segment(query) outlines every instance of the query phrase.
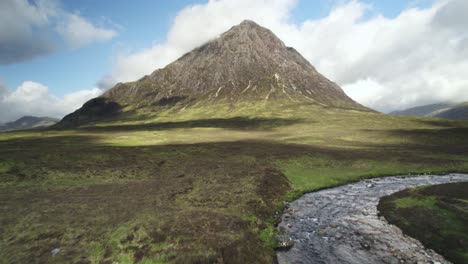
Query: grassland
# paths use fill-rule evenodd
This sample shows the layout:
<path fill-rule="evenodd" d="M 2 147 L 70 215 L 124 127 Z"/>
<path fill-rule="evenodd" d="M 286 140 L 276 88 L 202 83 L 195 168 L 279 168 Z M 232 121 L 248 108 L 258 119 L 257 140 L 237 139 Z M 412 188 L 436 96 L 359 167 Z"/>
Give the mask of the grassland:
<path fill-rule="evenodd" d="M 93 124 L 73 130 L 23 131 L 0 134 L 0 263 L 134 263 L 214 263 L 270 263 L 274 261 L 274 224 L 283 201 L 293 199 L 302 193 L 374 176 L 415 173 L 468 172 L 468 123 L 438 119 L 388 116 L 383 114 L 335 109 L 309 105 L 266 107 L 245 106 L 233 110 L 230 105 L 174 111 L 168 110 L 157 115 L 129 116 L 123 119 Z M 57 248 L 61 250 L 54 257 L 50 252 Z"/>
<path fill-rule="evenodd" d="M 386 217 L 388 221 L 400 227 L 406 233 L 418 239 L 427 247 L 433 249 L 442 254 L 448 259 L 454 263 L 468 263 L 468 192 L 468 183 L 452 183 L 405 190 L 386 197 L 382 199 L 379 205 L 379 211 Z"/>

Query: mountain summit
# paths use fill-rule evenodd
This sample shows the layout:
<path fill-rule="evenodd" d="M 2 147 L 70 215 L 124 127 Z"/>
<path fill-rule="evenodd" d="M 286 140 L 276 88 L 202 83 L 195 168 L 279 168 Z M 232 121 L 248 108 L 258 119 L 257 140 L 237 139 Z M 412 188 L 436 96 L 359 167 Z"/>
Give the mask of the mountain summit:
<path fill-rule="evenodd" d="M 316 71 L 314 67 L 294 49 L 286 46 L 280 39 L 269 30 L 252 21 L 246 20 L 214 39 L 186 54 L 164 68 L 159 69 L 135 82 L 119 83 L 100 97 L 91 100 L 80 109 L 64 118 L 61 124 L 79 124 L 87 120 L 94 120 L 123 112 L 136 111 L 148 113 L 154 113 L 171 108 L 178 110 L 216 104 L 226 104 L 233 110 L 241 104 L 257 104 L 266 107 L 272 104 L 313 104 L 325 107 L 335 107 L 366 111 L 370 110 L 351 100 L 336 83 L 332 82 Z"/>

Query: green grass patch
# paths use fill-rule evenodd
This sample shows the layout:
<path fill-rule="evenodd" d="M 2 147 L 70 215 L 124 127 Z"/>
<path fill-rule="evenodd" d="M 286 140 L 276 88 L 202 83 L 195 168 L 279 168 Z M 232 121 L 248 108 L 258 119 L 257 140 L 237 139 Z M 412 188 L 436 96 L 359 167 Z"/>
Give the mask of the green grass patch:
<path fill-rule="evenodd" d="M 396 208 L 409 208 L 418 206 L 432 209 L 436 208 L 436 197 L 432 197 L 428 196 L 430 197 L 417 197 L 419 198 L 409 197 L 401 198 L 395 201 L 395 204 Z"/>
<path fill-rule="evenodd" d="M 0 159 L 0 173 L 7 173 L 13 169 L 14 167 L 14 163 L 10 161 L 1 161 Z"/>
<path fill-rule="evenodd" d="M 465 201 L 468 197 L 466 191 L 468 187 L 468 183 L 451 183 L 439 185 L 422 187 L 403 191 L 394 194 L 383 198 L 377 207 L 381 213 L 389 222 L 398 226 L 407 234 L 418 239 L 427 247 L 435 250 L 454 263 L 468 263 L 468 228 L 467 224 L 468 220 L 468 205 Z"/>

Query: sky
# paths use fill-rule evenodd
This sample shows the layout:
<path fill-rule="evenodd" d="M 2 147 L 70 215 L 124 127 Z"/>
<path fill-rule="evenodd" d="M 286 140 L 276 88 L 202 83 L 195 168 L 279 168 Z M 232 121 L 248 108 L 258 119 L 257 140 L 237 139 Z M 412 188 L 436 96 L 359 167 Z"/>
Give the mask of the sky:
<path fill-rule="evenodd" d="M 99 95 L 117 82 L 134 81 L 170 63 L 185 53 L 217 36 L 245 19 L 250 19 L 270 29 L 288 45 L 295 48 L 323 74 L 340 85 L 349 96 L 361 103 L 382 112 L 387 112 L 431 103 L 468 101 L 468 16 L 464 13 L 468 8 L 468 0 L 223 0 L 178 0 L 170 1 L 156 0 L 112 1 L 80 0 L 0 0 L 0 122 L 11 121 L 25 115 L 61 117 L 75 110 L 88 100 Z"/>

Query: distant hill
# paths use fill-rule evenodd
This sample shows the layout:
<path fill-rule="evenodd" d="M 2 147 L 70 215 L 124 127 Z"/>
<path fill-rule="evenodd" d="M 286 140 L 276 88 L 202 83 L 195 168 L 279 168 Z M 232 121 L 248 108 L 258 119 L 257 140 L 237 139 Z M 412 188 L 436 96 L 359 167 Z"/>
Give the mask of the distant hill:
<path fill-rule="evenodd" d="M 61 120 L 53 118 L 47 117 L 40 117 L 28 116 L 24 116 L 17 120 L 12 122 L 9 122 L 5 124 L 0 124 L 0 132 L 19 130 L 30 129 L 35 129 L 48 127 L 55 124 Z"/>
<path fill-rule="evenodd" d="M 468 120 L 468 102 L 457 104 L 444 103 L 425 105 L 407 109 L 406 110 L 398 111 L 391 112 L 390 114 L 394 115 L 409 116 L 416 116 L 437 117 L 449 119 L 464 120 Z"/>
<path fill-rule="evenodd" d="M 317 105 L 327 108 L 338 108 L 365 111 L 372 111 L 349 98 L 338 85 L 317 72 L 315 68 L 293 48 L 287 46 L 269 30 L 251 21 L 244 21 L 218 37 L 186 54 L 164 68 L 159 69 L 135 82 L 120 83 L 99 97 L 86 102 L 82 108 L 67 116 L 56 127 L 78 126 L 91 122 L 118 116 L 124 113 L 155 114 L 170 110 L 174 112 L 205 108 L 225 106 L 230 111 L 243 109 L 247 106 L 253 109 L 275 109 L 275 107 L 287 105 L 290 109 L 300 105 Z"/>
<path fill-rule="evenodd" d="M 433 104 L 420 106 L 407 109 L 404 110 L 391 112 L 390 114 L 394 115 L 409 116 L 433 116 L 440 111 L 442 111 L 446 109 L 448 109 L 454 105 L 455 104 L 445 103 L 440 103 L 438 104 Z"/>
<path fill-rule="evenodd" d="M 446 110 L 442 111 L 436 115 L 438 117 L 451 119 L 464 120 L 468 120 L 468 102 L 460 104 L 459 104 L 452 107 Z"/>

